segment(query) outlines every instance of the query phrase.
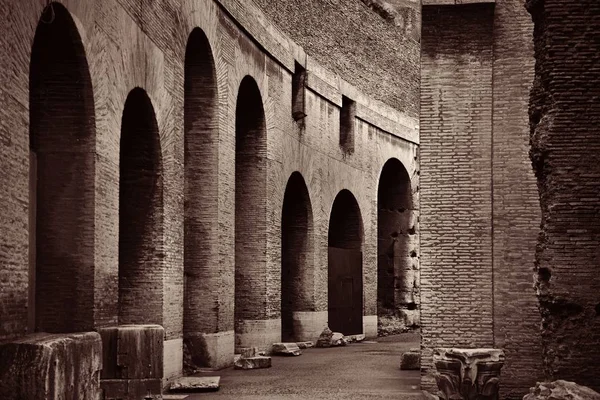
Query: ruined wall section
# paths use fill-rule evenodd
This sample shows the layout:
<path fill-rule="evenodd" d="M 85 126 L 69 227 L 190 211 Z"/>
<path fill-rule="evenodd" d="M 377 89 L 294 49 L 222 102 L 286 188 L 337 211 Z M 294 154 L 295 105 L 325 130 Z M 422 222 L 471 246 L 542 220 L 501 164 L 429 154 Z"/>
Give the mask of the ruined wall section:
<path fill-rule="evenodd" d="M 595 0 L 533 0 L 528 2 L 528 8 L 533 17 L 536 66 L 530 106 L 531 140 L 531 155 L 538 182 L 542 213 L 542 222 L 536 256 L 537 290 L 542 316 L 542 334 L 545 372 L 547 379 L 567 379 L 600 390 L 600 375 L 596 372 L 600 361 L 600 280 L 598 276 L 600 261 L 600 219 L 600 164 L 597 159 L 600 152 L 600 46 L 600 3 Z"/>
<path fill-rule="evenodd" d="M 529 150 L 528 101 L 534 73 L 533 42 L 533 24 L 521 0 L 497 0 L 494 12 L 493 104 L 493 258 L 494 300 L 494 346 L 505 350 L 506 361 L 502 371 L 501 395 L 505 398 L 519 399 L 538 381 L 542 379 L 541 366 L 541 342 L 539 333 L 540 319 L 533 283 L 535 249 L 541 216 L 535 179 L 528 154 Z"/>
<path fill-rule="evenodd" d="M 436 387 L 432 374 L 432 349 L 438 347 L 488 347 L 493 345 L 492 241 L 491 162 L 492 134 L 492 87 L 493 5 L 476 5 L 423 7 L 421 98 L 421 270 L 422 384 L 424 390 Z"/>

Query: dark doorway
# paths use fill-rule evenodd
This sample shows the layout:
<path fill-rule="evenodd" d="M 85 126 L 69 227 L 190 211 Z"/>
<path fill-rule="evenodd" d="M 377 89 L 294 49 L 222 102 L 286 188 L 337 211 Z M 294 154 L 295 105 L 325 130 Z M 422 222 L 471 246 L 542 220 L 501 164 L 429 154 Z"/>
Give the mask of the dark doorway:
<path fill-rule="evenodd" d="M 235 206 L 235 327 L 236 334 L 242 331 L 241 326 L 245 320 L 264 319 L 266 310 L 265 304 L 266 292 L 266 151 L 266 129 L 263 105 L 260 91 L 254 79 L 247 75 L 241 82 L 237 98 L 236 111 Z"/>
<path fill-rule="evenodd" d="M 396 159 L 390 159 L 385 163 L 380 178 L 378 192 L 378 296 L 377 300 L 379 324 L 382 329 L 388 329 L 381 325 L 398 326 L 411 325 L 415 319 L 406 317 L 415 312 L 416 302 L 414 294 L 414 271 L 417 258 L 417 252 L 412 239 L 415 234 L 412 194 L 410 177 L 407 171 L 400 161 Z M 398 320 L 399 324 L 395 324 L 393 320 Z"/>
<path fill-rule="evenodd" d="M 290 177 L 287 184 L 284 199 L 282 213 L 282 257 L 281 280 L 281 305 L 282 341 L 298 341 L 303 340 L 294 327 L 294 312 L 301 311 L 312 311 L 311 306 L 313 302 L 311 290 L 314 280 L 313 226 L 311 205 L 308 190 L 302 175 L 298 172 L 294 172 Z"/>
<path fill-rule="evenodd" d="M 363 333 L 363 285 L 362 262 L 363 229 L 361 213 L 355 197 L 347 190 L 342 190 L 337 196 L 333 205 L 329 224 L 328 247 L 328 314 L 329 326 L 332 331 L 342 333 L 346 335 L 359 334 Z"/>
<path fill-rule="evenodd" d="M 93 91 L 83 44 L 69 12 L 60 3 L 51 3 L 43 12 L 35 34 L 32 51 L 30 69 L 30 254 L 30 309 L 29 322 L 31 331 L 66 332 L 92 330 L 94 323 L 94 278 L 95 122 Z"/>
<path fill-rule="evenodd" d="M 154 109 L 148 96 L 143 89 L 135 88 L 128 95 L 123 112 L 120 149 L 119 216 L 119 324 L 135 324 L 162 323 L 163 281 L 162 263 L 164 258 L 163 239 L 163 189 L 160 139 Z"/>
<path fill-rule="evenodd" d="M 202 334 L 215 332 L 218 325 L 217 301 L 219 297 L 214 295 L 221 271 L 215 264 L 217 218 L 218 202 L 218 179 L 217 175 L 218 151 L 217 88 L 215 66 L 208 39 L 200 28 L 195 28 L 190 34 L 186 50 L 185 68 L 184 127 L 184 275 L 184 339 L 187 358 L 195 366 L 208 366 L 204 349 L 199 349 L 195 338 Z"/>

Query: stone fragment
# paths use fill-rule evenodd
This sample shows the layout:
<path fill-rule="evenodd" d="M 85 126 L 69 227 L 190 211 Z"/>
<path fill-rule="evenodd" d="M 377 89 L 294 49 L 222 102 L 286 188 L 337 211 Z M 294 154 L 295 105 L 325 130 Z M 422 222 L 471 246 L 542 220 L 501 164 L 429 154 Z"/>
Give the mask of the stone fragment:
<path fill-rule="evenodd" d="M 316 343 L 316 347 L 330 347 L 331 345 L 331 341 L 333 334 L 333 332 L 328 328 L 330 327 L 325 327 L 325 328 L 319 337 Z"/>
<path fill-rule="evenodd" d="M 402 354 L 401 359 L 400 370 L 420 370 L 420 352 L 409 351 Z"/>
<path fill-rule="evenodd" d="M 195 392 L 216 391 L 220 388 L 220 376 L 213 376 L 211 377 L 182 377 L 175 380 L 171 383 L 170 387 L 170 391 L 176 392 L 177 391 Z"/>
<path fill-rule="evenodd" d="M 536 386 L 530 389 L 530 393 L 524 396 L 523 400 L 600 400 L 600 393 L 596 392 L 588 387 L 582 386 L 570 381 L 560 380 L 550 382 L 538 382 Z"/>
<path fill-rule="evenodd" d="M 299 347 L 296 343 L 274 343 L 272 347 L 272 354 L 280 355 L 293 356 L 298 356 L 302 354 L 302 353 Z"/>
<path fill-rule="evenodd" d="M 360 334 L 358 335 L 354 335 L 355 341 L 357 342 L 361 342 L 365 340 L 365 336 L 364 334 Z"/>
<path fill-rule="evenodd" d="M 246 370 L 250 369 L 271 368 L 271 357 L 263 356 L 256 356 L 254 357 L 250 357 L 246 358 L 242 357 L 237 360 L 234 364 L 234 369 L 241 369 Z"/>
<path fill-rule="evenodd" d="M 469 349 L 447 348 L 434 349 L 433 360 L 436 370 L 435 376 L 440 395 L 444 399 L 499 399 L 499 390 L 500 372 L 504 362 L 504 351 L 497 349 Z"/>
<path fill-rule="evenodd" d="M 241 348 L 239 349 L 241 357 L 244 358 L 254 357 L 259 355 L 259 351 L 258 347 L 244 347 L 246 348 Z"/>
<path fill-rule="evenodd" d="M 314 347 L 314 343 L 312 341 L 308 341 L 306 342 L 300 342 L 296 343 L 300 349 L 305 349 L 309 348 Z"/>
<path fill-rule="evenodd" d="M 87 333 L 59 334 L 36 333 L 11 341 L 0 343 L 0 399 L 5 400 L 38 400 L 59 399 L 63 400 L 98 399 L 101 393 L 99 383 L 102 364 L 102 345 L 100 335 L 95 332 Z"/>
<path fill-rule="evenodd" d="M 436 395 L 434 395 L 426 391 L 422 391 L 424 400 L 439 400 L 440 398 Z"/>
<path fill-rule="evenodd" d="M 334 332 L 332 335 L 331 340 L 331 346 L 346 346 L 348 343 L 343 334 L 338 332 Z"/>

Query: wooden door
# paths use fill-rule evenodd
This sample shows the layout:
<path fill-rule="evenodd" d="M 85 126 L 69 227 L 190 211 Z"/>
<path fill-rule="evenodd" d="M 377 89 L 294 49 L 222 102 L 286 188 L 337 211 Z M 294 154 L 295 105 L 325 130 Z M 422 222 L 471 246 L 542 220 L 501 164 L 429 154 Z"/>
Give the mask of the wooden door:
<path fill-rule="evenodd" d="M 362 252 L 358 250 L 329 247 L 328 256 L 329 279 L 328 290 L 328 296 L 329 308 L 328 312 L 329 326 L 332 331 L 350 335 L 363 333 L 363 324 L 362 320 L 363 308 Z"/>

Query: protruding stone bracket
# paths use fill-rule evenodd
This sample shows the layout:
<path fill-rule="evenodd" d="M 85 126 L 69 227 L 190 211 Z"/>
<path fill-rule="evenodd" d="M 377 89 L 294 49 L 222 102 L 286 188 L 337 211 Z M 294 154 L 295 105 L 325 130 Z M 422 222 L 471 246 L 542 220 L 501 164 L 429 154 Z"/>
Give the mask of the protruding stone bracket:
<path fill-rule="evenodd" d="M 433 359 L 437 371 L 435 375 L 441 398 L 446 400 L 453 399 L 478 400 L 494 400 L 498 399 L 500 372 L 505 360 L 504 351 L 497 349 L 474 349 L 440 348 L 434 350 Z"/>

